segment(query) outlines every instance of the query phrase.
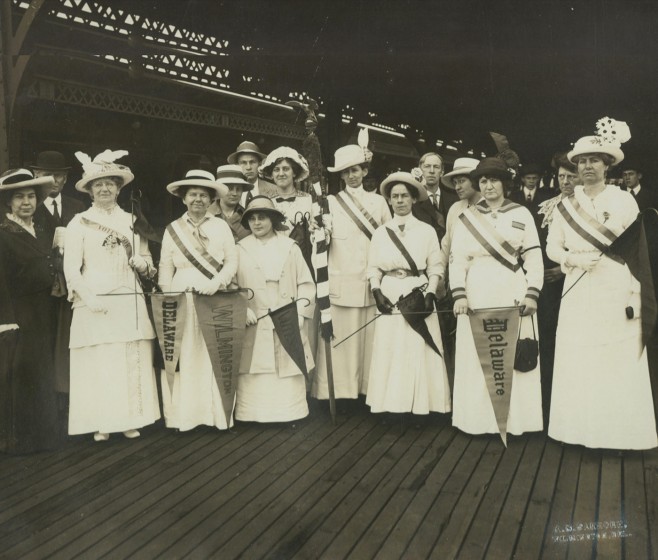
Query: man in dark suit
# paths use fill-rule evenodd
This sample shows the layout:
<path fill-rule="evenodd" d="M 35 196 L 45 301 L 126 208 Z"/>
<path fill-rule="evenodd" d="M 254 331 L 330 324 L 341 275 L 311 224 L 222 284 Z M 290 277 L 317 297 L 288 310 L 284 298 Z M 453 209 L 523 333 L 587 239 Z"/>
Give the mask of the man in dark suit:
<path fill-rule="evenodd" d="M 242 169 L 247 181 L 254 186 L 250 189 L 244 189 L 240 202 L 241 206 L 245 208 L 254 196 L 263 195 L 272 198 L 277 197 L 277 190 L 275 185 L 269 181 L 259 176 L 259 167 L 266 156 L 255 143 L 248 141 L 243 141 L 237 148 L 235 152 L 230 154 L 227 159 L 228 164 L 235 165 L 239 165 Z"/>
<path fill-rule="evenodd" d="M 641 212 L 647 208 L 653 208 L 658 209 L 658 197 L 652 188 L 639 184 L 643 176 L 639 164 L 631 160 L 624 160 L 620 165 L 620 169 L 622 173 L 623 185 L 623 189 L 633 194 Z"/>
<path fill-rule="evenodd" d="M 84 203 L 76 199 L 62 194 L 62 190 L 65 186 L 70 168 L 66 164 L 63 154 L 55 151 L 45 151 L 38 154 L 36 164 L 31 166 L 34 172 L 35 177 L 50 176 L 54 177 L 55 183 L 48 197 L 37 209 L 33 218 L 36 224 L 41 224 L 45 229 L 54 233 L 56 227 L 65 227 L 75 215 L 86 209 Z"/>
<path fill-rule="evenodd" d="M 446 233 L 446 221 L 448 210 L 459 198 L 454 190 L 447 189 L 441 185 L 441 179 L 444 171 L 442 158 L 436 153 L 431 152 L 425 154 L 420 158 L 419 165 L 424 181 L 424 185 L 428 194 L 428 199 L 414 204 L 412 208 L 413 215 L 418 219 L 432 226 L 437 234 L 440 241 Z"/>
<path fill-rule="evenodd" d="M 555 192 L 548 189 L 540 189 L 539 186 L 543 171 L 537 164 L 528 164 L 522 167 L 520 178 L 522 185 L 520 189 L 515 190 L 509 194 L 508 199 L 526 207 L 532 214 L 539 232 L 542 221 L 538 213 L 539 205 L 546 200 L 555 196 Z"/>

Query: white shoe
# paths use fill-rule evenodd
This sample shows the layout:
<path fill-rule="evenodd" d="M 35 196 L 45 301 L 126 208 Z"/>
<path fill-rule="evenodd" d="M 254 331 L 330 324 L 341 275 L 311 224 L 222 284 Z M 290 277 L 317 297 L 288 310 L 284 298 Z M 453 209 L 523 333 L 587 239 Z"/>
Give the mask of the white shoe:
<path fill-rule="evenodd" d="M 130 429 L 132 430 L 124 431 L 123 434 L 124 436 L 129 439 L 133 439 L 138 437 L 140 436 L 140 432 L 139 431 L 135 429 Z"/>
<path fill-rule="evenodd" d="M 94 434 L 94 440 L 97 442 L 105 441 L 109 440 L 109 436 L 110 437 L 108 433 L 104 433 L 98 432 Z"/>

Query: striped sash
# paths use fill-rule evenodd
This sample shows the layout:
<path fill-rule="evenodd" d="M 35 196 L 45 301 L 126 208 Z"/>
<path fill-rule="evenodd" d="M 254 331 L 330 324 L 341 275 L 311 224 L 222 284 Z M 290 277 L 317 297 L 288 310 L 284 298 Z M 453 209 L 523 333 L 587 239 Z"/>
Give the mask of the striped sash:
<path fill-rule="evenodd" d="M 208 251 L 197 242 L 185 221 L 184 216 L 169 224 L 166 228 L 177 247 L 190 263 L 209 279 L 213 278 L 222 268 L 222 264 L 212 257 Z"/>
<path fill-rule="evenodd" d="M 516 272 L 520 267 L 517 252 L 484 217 L 476 206 L 463 212 L 459 218 L 476 240 L 486 249 L 488 253 L 500 263 L 511 271 Z"/>
<path fill-rule="evenodd" d="M 588 213 L 582 207 L 574 195 L 564 199 L 558 203 L 557 207 L 567 223 L 574 231 L 595 248 L 602 252 L 606 252 L 610 244 L 616 240 L 617 236 L 603 224 L 602 224 Z"/>
<path fill-rule="evenodd" d="M 335 198 L 345 212 L 352 220 L 355 224 L 367 237 L 370 241 L 375 230 L 379 225 L 369 213 L 354 196 L 343 190 Z"/>
<path fill-rule="evenodd" d="M 133 256 L 133 248 L 131 243 L 127 237 L 112 228 L 89 219 L 85 217 L 81 217 L 81 221 L 82 225 L 94 230 L 114 236 L 122 245 L 126 253 L 128 260 Z"/>

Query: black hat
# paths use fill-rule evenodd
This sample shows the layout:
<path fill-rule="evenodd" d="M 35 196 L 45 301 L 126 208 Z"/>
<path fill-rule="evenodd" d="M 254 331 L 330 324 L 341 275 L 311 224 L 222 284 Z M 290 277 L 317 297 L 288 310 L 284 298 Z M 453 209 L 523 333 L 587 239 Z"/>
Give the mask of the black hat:
<path fill-rule="evenodd" d="M 622 172 L 632 170 L 638 173 L 642 173 L 642 167 L 639 161 L 635 159 L 629 158 L 623 161 L 617 168 Z"/>
<path fill-rule="evenodd" d="M 471 181 L 476 181 L 483 176 L 491 176 L 496 177 L 502 180 L 512 180 L 512 174 L 503 161 L 496 157 L 488 157 L 481 160 L 477 167 L 470 174 Z"/>
<path fill-rule="evenodd" d="M 535 174 L 541 176 L 544 174 L 544 170 L 539 164 L 533 163 L 523 164 L 519 172 L 520 177 L 531 174 Z"/>
<path fill-rule="evenodd" d="M 66 166 L 66 162 L 63 154 L 56 151 L 43 151 L 38 154 L 36 164 L 29 166 L 33 169 L 38 170 L 56 171 L 62 172 L 70 170 L 72 167 Z"/>

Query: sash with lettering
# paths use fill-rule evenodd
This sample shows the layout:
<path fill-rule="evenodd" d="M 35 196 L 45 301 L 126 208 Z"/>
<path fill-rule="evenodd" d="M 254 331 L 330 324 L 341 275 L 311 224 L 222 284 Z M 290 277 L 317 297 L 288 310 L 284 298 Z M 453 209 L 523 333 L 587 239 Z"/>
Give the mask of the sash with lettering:
<path fill-rule="evenodd" d="M 346 190 L 342 190 L 335 198 L 346 214 L 350 217 L 355 224 L 366 236 L 370 240 L 374 232 L 379 225 L 366 209 L 360 203 L 357 198 L 351 195 Z"/>
<path fill-rule="evenodd" d="M 519 330 L 520 315 L 517 306 L 508 309 L 474 310 L 469 316 L 470 323 L 474 341 L 502 440 L 506 447 L 507 426 L 512 388 L 514 363 Z"/>
<path fill-rule="evenodd" d="M 574 195 L 563 199 L 558 203 L 557 208 L 567 223 L 575 232 L 596 249 L 603 253 L 607 252 L 609 246 L 617 239 L 617 235 L 589 214 L 580 204 Z"/>
<path fill-rule="evenodd" d="M 298 311 L 296 302 L 293 300 L 292 302 L 274 310 L 269 310 L 268 313 L 271 319 L 277 334 L 279 341 L 290 357 L 308 380 L 308 374 L 303 344 L 298 321 Z"/>
<path fill-rule="evenodd" d="M 116 230 L 112 228 L 89 219 L 85 217 L 81 217 L 81 224 L 91 229 L 102 232 L 115 237 L 123 247 L 129 260 L 133 255 L 133 248 L 131 243 L 128 238 Z"/>
<path fill-rule="evenodd" d="M 247 301 L 243 290 L 229 290 L 208 296 L 204 295 L 194 294 L 194 304 L 202 334 L 206 345 L 221 398 L 228 426 L 229 426 L 235 400 L 236 388 L 245 330 L 247 310 Z"/>
<path fill-rule="evenodd" d="M 153 293 L 152 298 L 152 309 L 155 327 L 164 363 L 170 394 L 173 394 L 174 376 L 180 355 L 183 330 L 186 312 L 186 294 L 166 295 Z"/>
<path fill-rule="evenodd" d="M 462 222 L 477 241 L 486 249 L 488 253 L 500 263 L 511 271 L 516 272 L 520 267 L 517 252 L 511 244 L 505 240 L 501 234 L 488 222 L 484 215 L 488 212 L 488 208 L 482 208 L 479 204 L 463 212 L 459 217 Z M 502 211 L 507 211 L 520 205 L 514 203 L 508 203 Z"/>
<path fill-rule="evenodd" d="M 191 264 L 198 270 L 208 278 L 211 279 L 221 270 L 222 266 L 194 237 L 187 224 L 184 215 L 167 226 L 167 230 L 178 248 Z"/>

